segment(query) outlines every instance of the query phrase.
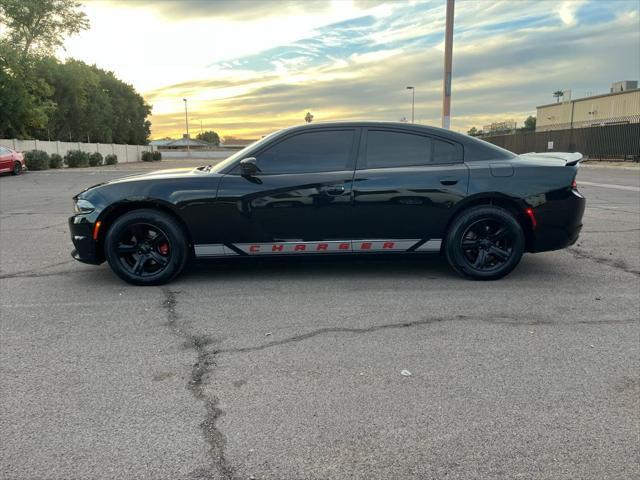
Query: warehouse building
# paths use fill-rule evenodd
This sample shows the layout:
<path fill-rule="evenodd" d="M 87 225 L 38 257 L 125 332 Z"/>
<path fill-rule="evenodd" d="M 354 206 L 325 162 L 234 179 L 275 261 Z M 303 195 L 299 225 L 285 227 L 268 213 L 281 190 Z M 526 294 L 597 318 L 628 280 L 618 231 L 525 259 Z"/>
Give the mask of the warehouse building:
<path fill-rule="evenodd" d="M 588 96 L 583 98 L 544 105 L 537 107 L 537 113 L 536 132 L 609 125 L 620 125 L 640 122 L 640 92 L 637 81 L 625 81 L 613 83 L 609 94 Z"/>

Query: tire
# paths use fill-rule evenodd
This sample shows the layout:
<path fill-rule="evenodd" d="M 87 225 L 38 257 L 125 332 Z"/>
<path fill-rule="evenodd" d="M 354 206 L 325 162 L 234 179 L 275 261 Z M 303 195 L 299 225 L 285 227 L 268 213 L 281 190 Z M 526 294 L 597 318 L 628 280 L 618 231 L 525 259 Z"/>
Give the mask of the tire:
<path fill-rule="evenodd" d="M 160 285 L 168 282 L 181 273 L 185 266 L 189 257 L 189 247 L 186 234 L 177 221 L 170 216 L 160 211 L 149 209 L 141 209 L 129 212 L 116 219 L 107 232 L 104 243 L 105 256 L 113 272 L 127 282 L 136 285 Z"/>
<path fill-rule="evenodd" d="M 15 163 L 14 161 L 14 166 L 12 171 L 12 175 L 20 175 L 22 172 L 22 165 L 20 162 L 16 161 Z"/>
<path fill-rule="evenodd" d="M 444 249 L 447 260 L 453 269 L 463 276 L 478 280 L 495 280 L 503 277 L 510 273 L 519 263 L 525 248 L 525 236 L 521 226 L 515 217 L 508 211 L 498 206 L 482 205 L 467 209 L 457 216 L 450 227 L 446 237 Z"/>

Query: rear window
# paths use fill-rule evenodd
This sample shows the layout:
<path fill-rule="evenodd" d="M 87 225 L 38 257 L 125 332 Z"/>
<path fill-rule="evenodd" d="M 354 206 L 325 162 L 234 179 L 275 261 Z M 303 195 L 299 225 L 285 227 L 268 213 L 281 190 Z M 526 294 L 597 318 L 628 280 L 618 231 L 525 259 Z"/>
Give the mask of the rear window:
<path fill-rule="evenodd" d="M 367 134 L 366 147 L 366 167 L 361 168 L 386 168 L 416 166 L 425 166 L 433 164 L 441 164 L 462 162 L 462 147 L 454 142 L 449 142 L 435 137 L 407 132 L 402 132 L 379 130 L 369 130 Z"/>
<path fill-rule="evenodd" d="M 424 165 L 431 164 L 432 142 L 431 138 L 425 136 L 399 132 L 370 130 L 367 136 L 366 159 L 367 168 L 381 168 Z"/>

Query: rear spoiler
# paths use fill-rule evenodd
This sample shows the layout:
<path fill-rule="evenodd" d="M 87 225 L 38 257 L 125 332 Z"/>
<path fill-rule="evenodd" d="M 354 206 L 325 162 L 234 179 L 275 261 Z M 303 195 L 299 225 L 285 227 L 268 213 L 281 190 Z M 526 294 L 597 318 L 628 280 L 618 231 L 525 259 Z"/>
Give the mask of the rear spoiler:
<path fill-rule="evenodd" d="M 563 160 L 565 161 L 567 166 L 571 166 L 576 165 L 583 159 L 583 155 L 578 152 L 571 153 L 565 152 L 561 152 L 539 153 L 532 152 L 528 153 L 522 154 L 522 156 L 532 157 L 547 158 L 553 158 Z"/>

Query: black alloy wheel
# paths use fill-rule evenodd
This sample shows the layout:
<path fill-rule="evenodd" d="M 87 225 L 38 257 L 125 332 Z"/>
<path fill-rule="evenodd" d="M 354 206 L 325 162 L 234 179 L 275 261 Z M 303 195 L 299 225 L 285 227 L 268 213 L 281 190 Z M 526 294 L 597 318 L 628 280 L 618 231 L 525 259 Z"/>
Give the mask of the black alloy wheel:
<path fill-rule="evenodd" d="M 501 278 L 511 272 L 518 264 L 524 252 L 525 242 L 524 232 L 516 218 L 508 211 L 500 207 L 489 205 L 470 208 L 455 219 L 448 233 L 445 243 L 445 253 L 450 264 L 455 270 L 465 276 L 476 279 L 484 279 L 488 280 Z"/>
<path fill-rule="evenodd" d="M 157 275 L 169 265 L 171 250 L 168 237 L 159 227 L 144 223 L 134 223 L 127 226 L 121 233 L 115 249 L 122 267 L 131 275 L 139 277 L 146 277 Z"/>
<path fill-rule="evenodd" d="M 137 285 L 158 285 L 168 282 L 182 271 L 189 257 L 189 248 L 186 234 L 176 220 L 169 215 L 162 212 L 149 209 L 142 209 L 129 212 L 120 217 L 109 227 L 104 242 L 105 256 L 110 266 L 115 273 L 127 282 Z"/>
<path fill-rule="evenodd" d="M 488 272 L 499 268 L 509 261 L 513 253 L 514 233 L 500 220 L 493 218 L 485 218 L 476 221 L 467 228 L 462 235 L 460 247 L 464 253 L 465 258 L 471 267 L 477 270 Z"/>
<path fill-rule="evenodd" d="M 12 172 L 13 175 L 20 175 L 22 172 L 22 165 L 20 162 L 16 161 L 15 163 L 14 161 L 14 166 Z"/>

